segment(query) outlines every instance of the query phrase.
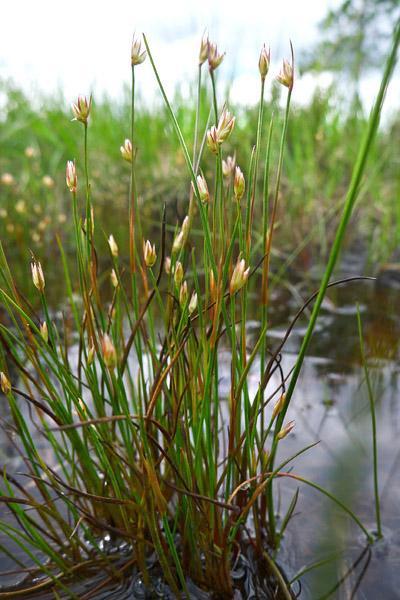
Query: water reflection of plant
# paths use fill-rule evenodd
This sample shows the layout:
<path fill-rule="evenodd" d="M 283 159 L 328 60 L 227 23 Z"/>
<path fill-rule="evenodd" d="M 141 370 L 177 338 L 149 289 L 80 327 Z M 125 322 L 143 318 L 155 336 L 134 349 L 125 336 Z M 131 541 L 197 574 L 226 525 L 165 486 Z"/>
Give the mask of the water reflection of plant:
<path fill-rule="evenodd" d="M 250 544 L 283 598 L 294 597 L 270 550 L 277 547 L 296 505 L 296 495 L 278 529 L 274 510 L 273 479 L 289 478 L 313 487 L 341 507 L 371 541 L 372 537 L 354 513 L 329 491 L 284 468 L 313 445 L 275 465 L 276 450 L 294 426 L 285 416 L 354 201 L 376 127 L 399 40 L 398 30 L 394 48 L 356 165 L 338 234 L 287 391 L 283 372 L 278 388 L 268 398 L 265 391 L 273 373 L 280 370 L 279 350 L 270 356 L 266 343 L 269 324 L 269 260 L 276 223 L 294 73 L 294 58 L 285 63 L 278 82 L 288 89 L 271 212 L 269 208 L 270 134 L 267 143 L 261 201 L 257 195 L 260 166 L 265 82 L 270 56 L 264 47 L 260 60 L 261 91 L 256 139 L 245 182 L 242 172 L 232 160 L 223 162 L 223 146 L 234 130 L 235 119 L 227 109 L 218 105 L 215 71 L 224 58 L 208 40 L 202 40 L 199 64 L 208 60 L 211 80 L 213 124 L 191 156 L 159 78 L 146 39 L 145 50 L 137 39 L 132 46 L 132 87 L 131 140 L 122 146 L 123 156 L 130 164 L 128 262 L 121 260 L 117 240 L 109 237 L 109 271 L 113 293 L 111 303 L 104 300 L 107 272 L 102 272 L 95 241 L 96 211 L 90 183 L 88 146 L 91 100 L 80 96 L 73 110 L 84 131 L 83 185 L 77 179 L 75 163 L 68 163 L 66 177 L 72 200 L 77 280 L 71 277 L 65 253 L 60 245 L 69 310 L 60 326 L 50 314 L 46 297 L 46 279 L 39 259 L 32 256 L 32 277 L 42 305 L 40 318 L 20 293 L 1 249 L 2 300 L 13 327 L 1 326 L 2 362 L 1 388 L 8 400 L 14 422 L 5 429 L 16 438 L 34 492 L 5 470 L 0 500 L 6 503 L 19 524 L 18 529 L 3 519 L 0 530 L 18 544 L 44 577 L 24 590 L 28 594 L 47 587 L 77 597 L 68 584 L 96 567 L 106 571 L 106 580 L 118 576 L 114 555 L 106 553 L 103 537 L 129 542 L 130 552 L 125 565 L 136 564 L 147 586 L 151 581 L 147 560 L 154 552 L 165 580 L 176 597 L 188 592 L 188 579 L 222 597 L 232 597 L 234 588 L 231 570 Z M 138 202 L 135 141 L 135 73 L 148 52 L 191 179 L 188 214 L 175 231 L 171 256 L 167 256 L 166 219 L 164 210 L 159 244 L 147 242 Z M 260 269 L 261 330 L 250 352 L 246 328 L 249 285 Z M 227 412 L 224 416 L 218 392 L 219 374 L 218 353 L 221 340 L 227 341 L 231 355 L 231 378 Z M 216 159 L 212 194 L 200 166 L 206 144 Z M 250 396 L 247 377 L 255 358 L 261 356 L 260 384 L 254 397 Z M 53 462 L 46 460 L 32 437 L 32 426 L 37 427 L 50 445 Z M 188 244 L 196 226 L 202 232 L 203 250 L 201 262 Z M 262 203 L 262 251 L 256 245 L 255 199 Z M 78 334 L 80 348 L 74 365 L 70 341 L 71 330 Z M 12 386 L 6 363 L 16 366 L 21 382 Z M 22 415 L 21 400 L 30 404 L 32 423 Z M 156 328 L 156 315 L 161 315 L 162 328 Z M 197 119 L 195 140 L 200 140 Z M 38 553 L 49 557 L 45 564 Z"/>

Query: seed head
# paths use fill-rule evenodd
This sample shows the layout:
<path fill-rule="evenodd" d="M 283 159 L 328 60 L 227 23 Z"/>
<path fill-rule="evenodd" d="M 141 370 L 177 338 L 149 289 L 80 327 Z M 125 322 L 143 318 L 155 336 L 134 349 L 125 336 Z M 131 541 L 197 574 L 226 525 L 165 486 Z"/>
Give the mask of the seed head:
<path fill-rule="evenodd" d="M 230 135 L 234 127 L 235 121 L 235 117 L 228 111 L 225 106 L 218 121 L 217 129 L 218 141 L 220 144 L 226 140 Z"/>
<path fill-rule="evenodd" d="M 93 363 L 95 351 L 94 345 L 92 344 L 89 348 L 87 356 L 87 365 L 89 366 Z"/>
<path fill-rule="evenodd" d="M 92 96 L 90 96 L 88 101 L 87 96 L 79 96 L 77 102 L 72 104 L 71 106 L 74 117 L 74 120 L 77 120 L 87 125 L 91 109 L 92 101 Z"/>
<path fill-rule="evenodd" d="M 293 87 L 293 69 L 291 64 L 285 59 L 283 62 L 282 68 L 278 76 L 277 77 L 278 82 L 290 89 Z"/>
<path fill-rule="evenodd" d="M 143 242 L 143 250 L 144 258 L 146 266 L 150 268 L 150 267 L 154 266 L 155 263 L 157 259 L 157 256 L 154 243 L 153 246 L 149 240 L 145 241 L 147 242 Z"/>
<path fill-rule="evenodd" d="M 230 176 L 234 170 L 236 162 L 236 161 L 235 157 L 229 156 L 227 156 L 226 160 L 222 160 L 222 167 L 223 175 L 226 177 L 230 177 Z"/>
<path fill-rule="evenodd" d="M 181 232 L 183 233 L 184 239 L 186 239 L 188 235 L 189 231 L 189 225 L 190 225 L 188 216 L 185 216 L 184 220 L 183 220 L 181 228 Z"/>
<path fill-rule="evenodd" d="M 114 288 L 117 288 L 119 284 L 118 278 L 116 273 L 115 269 L 112 269 L 110 275 L 111 282 Z"/>
<path fill-rule="evenodd" d="M 75 193 L 77 189 L 77 176 L 75 162 L 73 161 L 67 161 L 66 170 L 66 184 L 71 193 L 72 192 Z"/>
<path fill-rule="evenodd" d="M 209 131 L 208 129 L 207 135 L 207 139 L 206 137 L 207 144 L 212 153 L 217 154 L 218 154 L 219 143 L 218 138 L 218 134 L 217 129 L 215 125 L 213 125 Z"/>
<path fill-rule="evenodd" d="M 295 421 L 290 421 L 281 429 L 277 435 L 277 438 L 280 440 L 285 438 L 292 430 L 295 426 Z"/>
<path fill-rule="evenodd" d="M 208 187 L 205 179 L 203 175 L 199 174 L 196 179 L 199 192 L 200 200 L 204 203 L 208 203 L 210 198 Z"/>
<path fill-rule="evenodd" d="M 213 270 L 212 271 L 211 269 L 209 278 L 210 290 L 210 294 L 211 300 L 214 300 L 216 295 L 216 285 L 215 278 Z"/>
<path fill-rule="evenodd" d="M 39 231 L 43 232 L 44 231 L 46 230 L 48 226 L 51 221 L 51 218 L 48 216 L 46 216 L 39 222 L 37 227 Z M 21 202 L 23 202 L 22 200 Z"/>
<path fill-rule="evenodd" d="M 198 300 L 197 293 L 195 292 L 193 292 L 190 300 L 188 310 L 189 308 L 189 314 L 192 315 L 193 313 L 197 308 L 198 304 Z"/>
<path fill-rule="evenodd" d="M 54 188 L 54 179 L 48 175 L 44 175 L 42 178 L 42 182 L 45 188 L 49 189 L 50 190 L 53 186 Z"/>
<path fill-rule="evenodd" d="M 131 52 L 131 61 L 132 67 L 143 63 L 147 56 L 146 50 L 142 49 L 142 40 L 134 36 L 132 41 Z"/>
<path fill-rule="evenodd" d="M 218 53 L 218 49 L 216 44 L 209 42 L 208 43 L 208 59 L 209 67 L 210 71 L 214 71 L 220 65 L 223 60 L 225 53 L 221 54 Z"/>
<path fill-rule="evenodd" d="M 244 176 L 239 166 L 236 166 L 235 170 L 234 183 L 234 193 L 235 197 L 238 202 L 240 201 L 244 194 L 245 188 L 245 181 Z"/>
<path fill-rule="evenodd" d="M 132 162 L 132 157 L 133 153 L 132 144 L 130 140 L 129 139 L 125 139 L 124 144 L 120 147 L 120 151 L 123 159 L 129 162 Z"/>
<path fill-rule="evenodd" d="M 7 172 L 5 173 L 3 173 L 1 177 L 1 183 L 6 186 L 9 186 L 13 185 L 15 181 L 13 175 Z"/>
<path fill-rule="evenodd" d="M 26 146 L 24 153 L 27 158 L 33 158 L 35 157 L 37 153 L 34 147 L 30 146 L 28 146 L 27 148 Z"/>
<path fill-rule="evenodd" d="M 42 294 L 44 291 L 45 285 L 45 281 L 43 272 L 41 264 L 39 261 L 33 260 L 31 263 L 31 267 L 32 279 L 35 286 Z"/>
<path fill-rule="evenodd" d="M 184 272 L 182 264 L 180 261 L 177 261 L 175 266 L 174 273 L 174 280 L 176 285 L 179 286 L 183 280 Z"/>
<path fill-rule="evenodd" d="M 265 80 L 266 76 L 268 73 L 269 68 L 270 64 L 270 49 L 267 50 L 265 44 L 264 44 L 260 54 L 259 61 L 259 70 L 261 77 L 262 80 Z"/>
<path fill-rule="evenodd" d="M 117 257 L 118 257 L 118 247 L 116 242 L 112 234 L 111 233 L 108 239 L 108 242 L 112 256 Z"/>
<path fill-rule="evenodd" d="M 272 414 L 272 419 L 273 421 L 276 417 L 281 411 L 285 403 L 286 394 L 282 394 L 276 403 L 275 403 Z"/>
<path fill-rule="evenodd" d="M 20 200 L 16 202 L 15 207 L 15 211 L 19 213 L 20 214 L 24 214 L 26 211 L 26 204 L 24 200 Z"/>
<path fill-rule="evenodd" d="M 201 41 L 200 49 L 199 54 L 199 65 L 202 65 L 208 58 L 208 51 L 209 41 L 208 36 L 204 35 Z"/>
<path fill-rule="evenodd" d="M 167 256 L 165 259 L 164 264 L 165 271 L 167 275 L 170 275 L 171 271 L 171 257 Z"/>
<path fill-rule="evenodd" d="M 42 338 L 47 345 L 49 337 L 48 334 L 48 329 L 46 321 L 44 321 L 40 326 L 40 334 Z"/>
<path fill-rule="evenodd" d="M 3 371 L 1 371 L 0 374 L 0 386 L 3 393 L 3 394 L 7 395 L 11 390 L 11 385 L 10 381 Z"/>
<path fill-rule="evenodd" d="M 108 334 L 104 334 L 101 340 L 101 345 L 104 362 L 107 367 L 111 370 L 115 368 L 117 364 L 117 357 L 115 348 L 113 342 Z"/>
<path fill-rule="evenodd" d="M 181 284 L 179 296 L 179 300 L 181 307 L 184 307 L 186 305 L 188 298 L 188 291 L 187 282 L 185 281 Z"/>
<path fill-rule="evenodd" d="M 87 418 L 87 408 L 82 398 L 78 398 L 77 400 L 77 404 L 75 409 L 75 413 L 85 419 Z"/>
<path fill-rule="evenodd" d="M 172 249 L 172 253 L 174 254 L 178 253 L 181 249 L 183 245 L 184 241 L 184 236 L 182 231 L 180 231 L 179 234 L 177 234 L 173 242 Z"/>
<path fill-rule="evenodd" d="M 236 264 L 232 274 L 229 291 L 232 296 L 234 294 L 244 286 L 248 279 L 250 271 L 250 267 L 246 268 L 246 264 L 244 259 L 240 259 L 239 257 Z"/>

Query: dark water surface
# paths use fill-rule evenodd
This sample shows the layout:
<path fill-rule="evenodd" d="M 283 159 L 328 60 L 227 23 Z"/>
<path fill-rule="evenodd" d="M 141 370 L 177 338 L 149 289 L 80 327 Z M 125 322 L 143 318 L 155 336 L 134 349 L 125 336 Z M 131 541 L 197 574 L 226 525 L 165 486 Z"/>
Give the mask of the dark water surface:
<path fill-rule="evenodd" d="M 298 487 L 299 495 L 295 513 L 283 539 L 278 561 L 290 580 L 301 569 L 319 561 L 330 561 L 304 575 L 293 587 L 303 600 L 317 600 L 322 598 L 384 600 L 400 598 L 400 414 L 399 406 L 400 376 L 399 350 L 400 330 L 400 291 L 395 278 L 379 278 L 377 282 L 356 282 L 330 290 L 322 311 L 287 417 L 296 421 L 295 431 L 280 444 L 280 457 L 284 459 L 312 442 L 321 441 L 316 447 L 299 457 L 293 464 L 293 473 L 317 483 L 333 493 L 346 503 L 370 530 L 375 530 L 375 514 L 373 488 L 371 418 L 363 368 L 361 363 L 357 324 L 357 302 L 361 313 L 366 353 L 376 404 L 379 462 L 379 482 L 384 538 L 371 546 L 366 545 L 365 537 L 355 524 L 327 498 L 308 486 L 288 479 L 281 479 L 278 484 L 280 501 L 279 512 L 283 515 Z M 295 297 L 290 293 L 275 297 L 274 324 L 270 332 L 271 346 L 277 345 L 299 305 L 302 292 L 299 287 Z M 170 597 L 161 584 L 147 596 L 138 575 L 93 597 L 114 599 Z M 305 317 L 296 327 L 285 346 L 282 361 L 283 371 L 287 374 L 293 365 L 306 325 Z M 0 429 L 0 464 L 7 463 L 9 473 L 14 472 L 14 450 Z M 222 400 L 229 389 L 229 353 L 220 352 Z M 250 392 L 257 389 L 260 366 L 256 361 L 249 376 Z M 12 563 L 6 556 L 0 561 L 1 571 L 12 568 Z M 16 582 L 15 574 L 0 578 L 0 585 Z M 249 321 L 249 333 L 257 333 L 259 324 Z M 193 586 L 193 598 L 209 598 Z M 236 597 L 255 597 L 250 589 Z M 0 543 L 4 543 L 4 537 L 0 532 Z M 280 382 L 271 382 L 271 389 Z"/>

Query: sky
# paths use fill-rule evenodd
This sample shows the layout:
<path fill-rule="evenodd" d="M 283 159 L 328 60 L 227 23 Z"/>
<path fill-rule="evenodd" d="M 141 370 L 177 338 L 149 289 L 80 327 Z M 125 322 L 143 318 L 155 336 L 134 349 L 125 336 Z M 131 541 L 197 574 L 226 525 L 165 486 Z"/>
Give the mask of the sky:
<path fill-rule="evenodd" d="M 338 5 L 339 0 L 246 0 L 239 3 L 232 0 L 141 0 L 71 0 L 67 2 L 56 0 L 3 0 L 0 24 L 0 78 L 12 78 L 15 83 L 29 93 L 62 91 L 69 102 L 79 94 L 106 93 L 113 98 L 119 98 L 124 85 L 130 81 L 130 46 L 133 33 L 145 32 L 162 79 L 170 94 L 177 84 L 194 80 L 200 39 L 204 31 L 208 31 L 210 37 L 226 55 L 221 76 L 227 79 L 234 75 L 232 95 L 237 102 L 251 103 L 257 101 L 259 82 L 257 68 L 258 57 L 263 42 L 271 47 L 272 60 L 271 71 L 278 73 L 282 58 L 289 57 L 289 38 L 299 52 L 317 40 L 317 25 L 329 8 Z M 143 96 L 153 100 L 157 86 L 148 60 L 138 70 L 138 82 Z M 300 101 L 307 101 L 316 83 L 309 75 L 297 80 L 295 97 Z M 365 83 L 367 98 L 372 94 L 377 84 L 376 79 Z M 327 84 L 330 78 L 324 76 L 321 84 Z"/>

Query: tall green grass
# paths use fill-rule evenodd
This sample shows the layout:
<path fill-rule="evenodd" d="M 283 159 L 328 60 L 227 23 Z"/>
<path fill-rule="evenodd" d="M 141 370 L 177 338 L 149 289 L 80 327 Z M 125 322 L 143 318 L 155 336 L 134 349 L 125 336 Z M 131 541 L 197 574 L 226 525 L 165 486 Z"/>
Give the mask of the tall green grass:
<path fill-rule="evenodd" d="M 295 87 L 293 54 L 280 79 L 287 104 L 282 116 L 271 118 L 264 105 L 265 65 L 260 68 L 260 98 L 253 148 L 236 168 L 223 163 L 236 131 L 234 119 L 219 95 L 215 74 L 219 57 L 215 48 L 203 39 L 198 81 L 208 56 L 210 77 L 207 100 L 199 93 L 196 135 L 186 137 L 166 95 L 146 38 L 144 46 L 160 87 L 170 125 L 168 139 L 186 164 L 185 219 L 170 222 L 175 234 L 167 236 L 167 211 L 158 206 L 158 237 L 144 217 L 145 208 L 140 201 L 139 156 L 147 138 L 141 137 L 135 91 L 142 53 L 133 45 L 130 133 L 133 144 L 125 143 L 124 153 L 129 160 L 127 233 L 120 239 L 116 232 L 98 230 L 96 190 L 91 177 L 98 164 L 91 154 L 91 129 L 96 120 L 96 105 L 81 97 L 73 112 L 79 122 L 67 124 L 81 137 L 76 182 L 74 162 L 68 165 L 67 180 L 75 262 L 73 270 L 59 238 L 59 277 L 64 282 L 68 305 L 61 318 L 52 312 L 48 300 L 49 284 L 37 250 L 31 259 L 32 287 L 38 299 L 36 311 L 21 291 L 2 246 L 0 252 L 1 300 L 10 323 L 1 325 L 1 388 L 7 398 L 11 420 L 3 428 L 20 455 L 24 474 L 4 472 L 0 498 L 17 521 L 0 520 L 0 529 L 42 573 L 42 578 L 17 593 L 33 594 L 46 588 L 77 598 L 69 584 L 97 568 L 105 573 L 105 582 L 120 577 L 113 554 L 107 554 L 103 543 L 106 535 L 116 544 L 122 539 L 130 545 L 123 569 L 136 564 L 146 586 L 151 584 L 148 559 L 155 553 L 163 578 L 177 598 L 188 592 L 188 579 L 222 597 L 233 597 L 232 567 L 250 545 L 285 599 L 294 597 L 273 556 L 296 504 L 295 498 L 279 529 L 275 520 L 273 482 L 278 478 L 293 478 L 316 489 L 339 507 L 370 542 L 373 538 L 355 513 L 330 491 L 292 471 L 293 462 L 311 446 L 276 462 L 276 451 L 294 426 L 286 415 L 313 329 L 357 195 L 375 134 L 385 92 L 394 64 L 400 35 L 398 28 L 379 95 L 364 134 L 334 244 L 314 306 L 311 319 L 288 389 L 283 375 L 277 388 L 271 389 L 273 373 L 279 372 L 279 353 L 268 348 L 270 265 L 271 244 L 279 238 L 279 214 L 286 215 L 281 198 L 291 134 L 291 95 Z M 250 289 L 259 290 L 261 328 L 251 346 L 246 326 Z M 220 398 L 220 349 L 231 353 L 229 397 Z M 260 354 L 262 363 L 257 393 L 252 394 L 247 375 Z M 278 153 L 272 152 L 272 136 L 280 136 Z M 211 119 L 206 128 L 199 115 L 211 111 Z M 20 568 L 28 565 L 18 558 Z"/>
<path fill-rule="evenodd" d="M 1 112 L 0 143 L 0 178 L 9 172 L 15 178 L 12 185 L 0 184 L 0 236 L 8 238 L 8 248 L 22 261 L 29 249 L 40 250 L 50 245 L 55 232 L 62 236 L 67 249 L 73 238 L 68 219 L 69 203 L 62 177 L 63 166 L 68 159 L 76 158 L 79 170 L 83 159 L 77 130 L 70 127 L 67 103 L 63 98 L 40 98 L 34 103 L 9 82 L 0 85 L 6 100 Z M 308 107 L 296 105 L 296 90 L 291 112 L 281 193 L 287 200 L 278 207 L 277 224 L 279 231 L 281 252 L 285 252 L 287 266 L 306 271 L 317 255 L 322 270 L 339 219 L 342 199 L 348 186 L 358 142 L 368 121 L 361 109 L 357 114 L 350 113 L 338 100 L 333 86 L 329 90 L 316 92 Z M 184 217 L 188 190 L 182 169 L 183 155 L 164 105 L 155 102 L 149 107 L 141 96 L 139 78 L 135 125 L 138 141 L 137 176 L 143 222 L 156 228 L 160 203 L 167 202 L 168 226 L 175 212 Z M 370 168 L 364 177 L 359 203 L 348 243 L 361 237 L 364 241 L 372 264 L 389 260 L 399 243 L 399 213 L 397 203 L 400 182 L 393 142 L 398 133 L 398 114 L 392 116 L 382 129 L 371 152 Z M 89 148 L 93 165 L 91 175 L 92 187 L 96 192 L 98 229 L 109 227 L 125 241 L 125 229 L 120 225 L 126 206 L 126 188 L 129 182 L 129 173 L 120 157 L 119 148 L 124 139 L 130 135 L 130 99 L 125 92 L 120 101 L 95 97 L 96 119 L 92 122 Z M 185 97 L 177 90 L 173 99 L 176 118 L 193 157 L 193 128 L 197 118 L 200 128 L 205 128 L 210 111 L 207 95 L 208 78 L 202 77 L 198 118 L 196 107 L 197 84 L 193 82 L 191 96 Z M 233 141 L 227 141 L 226 154 L 236 151 L 238 163 L 246 169 L 257 134 L 258 106 L 232 106 L 231 110 L 238 116 Z M 279 86 L 267 87 L 262 132 L 265 141 L 272 113 L 275 121 L 271 136 L 271 152 L 278 153 L 282 123 L 282 91 Z M 204 157 L 202 167 L 207 177 L 212 177 L 213 164 L 209 157 Z M 49 188 L 42 183 L 45 175 L 51 175 L 55 184 Z M 261 203 L 255 205 L 256 216 L 261 218 Z M 111 202 L 116 209 L 111 213 L 107 210 Z M 260 178 L 257 184 L 258 193 L 262 193 Z M 260 236 L 256 243 L 263 245 Z M 33 150 L 33 156 L 24 154 Z"/>

